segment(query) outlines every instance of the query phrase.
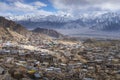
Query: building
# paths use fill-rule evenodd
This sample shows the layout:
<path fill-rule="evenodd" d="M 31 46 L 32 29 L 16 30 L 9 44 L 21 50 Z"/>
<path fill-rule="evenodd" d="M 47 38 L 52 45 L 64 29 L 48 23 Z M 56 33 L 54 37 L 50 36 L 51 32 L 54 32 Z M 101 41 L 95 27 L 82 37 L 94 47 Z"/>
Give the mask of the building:
<path fill-rule="evenodd" d="M 0 68 L 0 75 L 4 74 L 5 72 L 5 71 L 1 66 Z"/>

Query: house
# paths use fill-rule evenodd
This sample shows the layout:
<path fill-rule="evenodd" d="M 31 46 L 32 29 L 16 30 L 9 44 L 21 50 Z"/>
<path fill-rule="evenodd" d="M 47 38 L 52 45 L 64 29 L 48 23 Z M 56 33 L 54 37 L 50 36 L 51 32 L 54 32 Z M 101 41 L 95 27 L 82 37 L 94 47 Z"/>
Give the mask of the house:
<path fill-rule="evenodd" d="M 94 80 L 96 79 L 90 78 L 85 78 L 82 80 Z"/>
<path fill-rule="evenodd" d="M 39 58 L 41 62 L 53 62 L 53 56 L 48 54 L 41 54 Z"/>
<path fill-rule="evenodd" d="M 40 79 L 41 77 L 40 73 L 35 73 L 34 76 L 36 79 Z"/>
<path fill-rule="evenodd" d="M 0 75 L 4 74 L 5 72 L 5 71 L 1 66 L 0 68 Z"/>
<path fill-rule="evenodd" d="M 5 63 L 14 63 L 14 58 L 12 57 L 6 57 L 5 61 L 7 62 Z"/>

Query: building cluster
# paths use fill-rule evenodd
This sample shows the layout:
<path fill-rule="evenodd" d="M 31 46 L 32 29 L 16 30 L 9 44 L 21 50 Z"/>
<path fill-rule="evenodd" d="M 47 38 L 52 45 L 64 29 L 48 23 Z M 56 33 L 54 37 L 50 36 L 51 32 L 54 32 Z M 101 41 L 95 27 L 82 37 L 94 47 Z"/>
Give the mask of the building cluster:
<path fill-rule="evenodd" d="M 88 45 L 91 43 L 84 44 L 80 42 L 72 42 L 60 41 L 54 40 L 56 41 L 45 41 L 42 43 L 38 45 L 37 43 L 36 45 L 24 44 L 13 43 L 11 42 L 1 43 L 0 52 L 0 79 L 3 80 L 120 80 L 120 51 L 119 44 L 113 45 L 108 46 L 107 48 L 100 46 L 95 46 Z"/>

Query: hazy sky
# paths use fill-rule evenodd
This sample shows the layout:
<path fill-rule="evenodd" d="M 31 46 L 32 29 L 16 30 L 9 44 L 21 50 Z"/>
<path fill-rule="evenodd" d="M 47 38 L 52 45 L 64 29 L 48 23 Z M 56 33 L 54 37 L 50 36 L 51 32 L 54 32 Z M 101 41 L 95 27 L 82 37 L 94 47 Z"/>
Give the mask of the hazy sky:
<path fill-rule="evenodd" d="M 63 15 L 67 14 L 65 15 L 76 15 L 80 13 L 87 13 L 89 11 L 102 11 L 100 12 L 105 11 L 119 11 L 120 9 L 120 0 L 0 0 L 0 15 L 4 16 L 9 15 L 20 15 L 31 14 L 40 15 L 38 14 L 43 15 L 49 15 L 54 14 Z"/>

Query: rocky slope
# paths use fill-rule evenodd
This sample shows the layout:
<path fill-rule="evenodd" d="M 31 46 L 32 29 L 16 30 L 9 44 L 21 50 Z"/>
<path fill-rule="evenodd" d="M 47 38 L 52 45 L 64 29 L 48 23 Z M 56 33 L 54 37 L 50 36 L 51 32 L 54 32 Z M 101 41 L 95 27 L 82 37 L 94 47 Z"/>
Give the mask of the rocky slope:
<path fill-rule="evenodd" d="M 10 20 L 5 19 L 4 17 L 0 17 L 0 39 L 4 41 L 9 41 L 7 40 L 16 41 L 20 41 L 18 42 L 23 41 L 31 41 L 29 40 L 34 41 L 35 39 L 42 40 L 47 39 L 51 39 L 48 35 L 39 33 L 35 33 L 26 29 L 26 28 L 21 25 L 14 22 Z"/>
<path fill-rule="evenodd" d="M 9 20 L 5 19 L 4 17 L 0 17 L 0 27 L 2 27 L 6 29 L 6 28 L 10 28 L 9 29 L 14 31 L 20 34 L 24 35 L 29 33 L 29 32 L 26 28 L 21 25 L 16 23 L 16 22 Z"/>
<path fill-rule="evenodd" d="M 0 39 L 7 40 L 14 40 L 18 41 L 23 40 L 27 40 L 26 35 L 27 37 L 28 32 L 29 33 L 31 32 L 27 31 L 28 30 L 19 24 L 16 24 L 16 23 L 10 20 L 5 19 L 4 17 L 0 17 Z"/>
<path fill-rule="evenodd" d="M 57 32 L 57 31 L 51 29 L 39 28 L 34 28 L 36 29 L 32 30 L 32 32 L 45 34 L 50 36 L 54 38 L 61 38 L 65 36 L 63 35 L 62 34 Z"/>

